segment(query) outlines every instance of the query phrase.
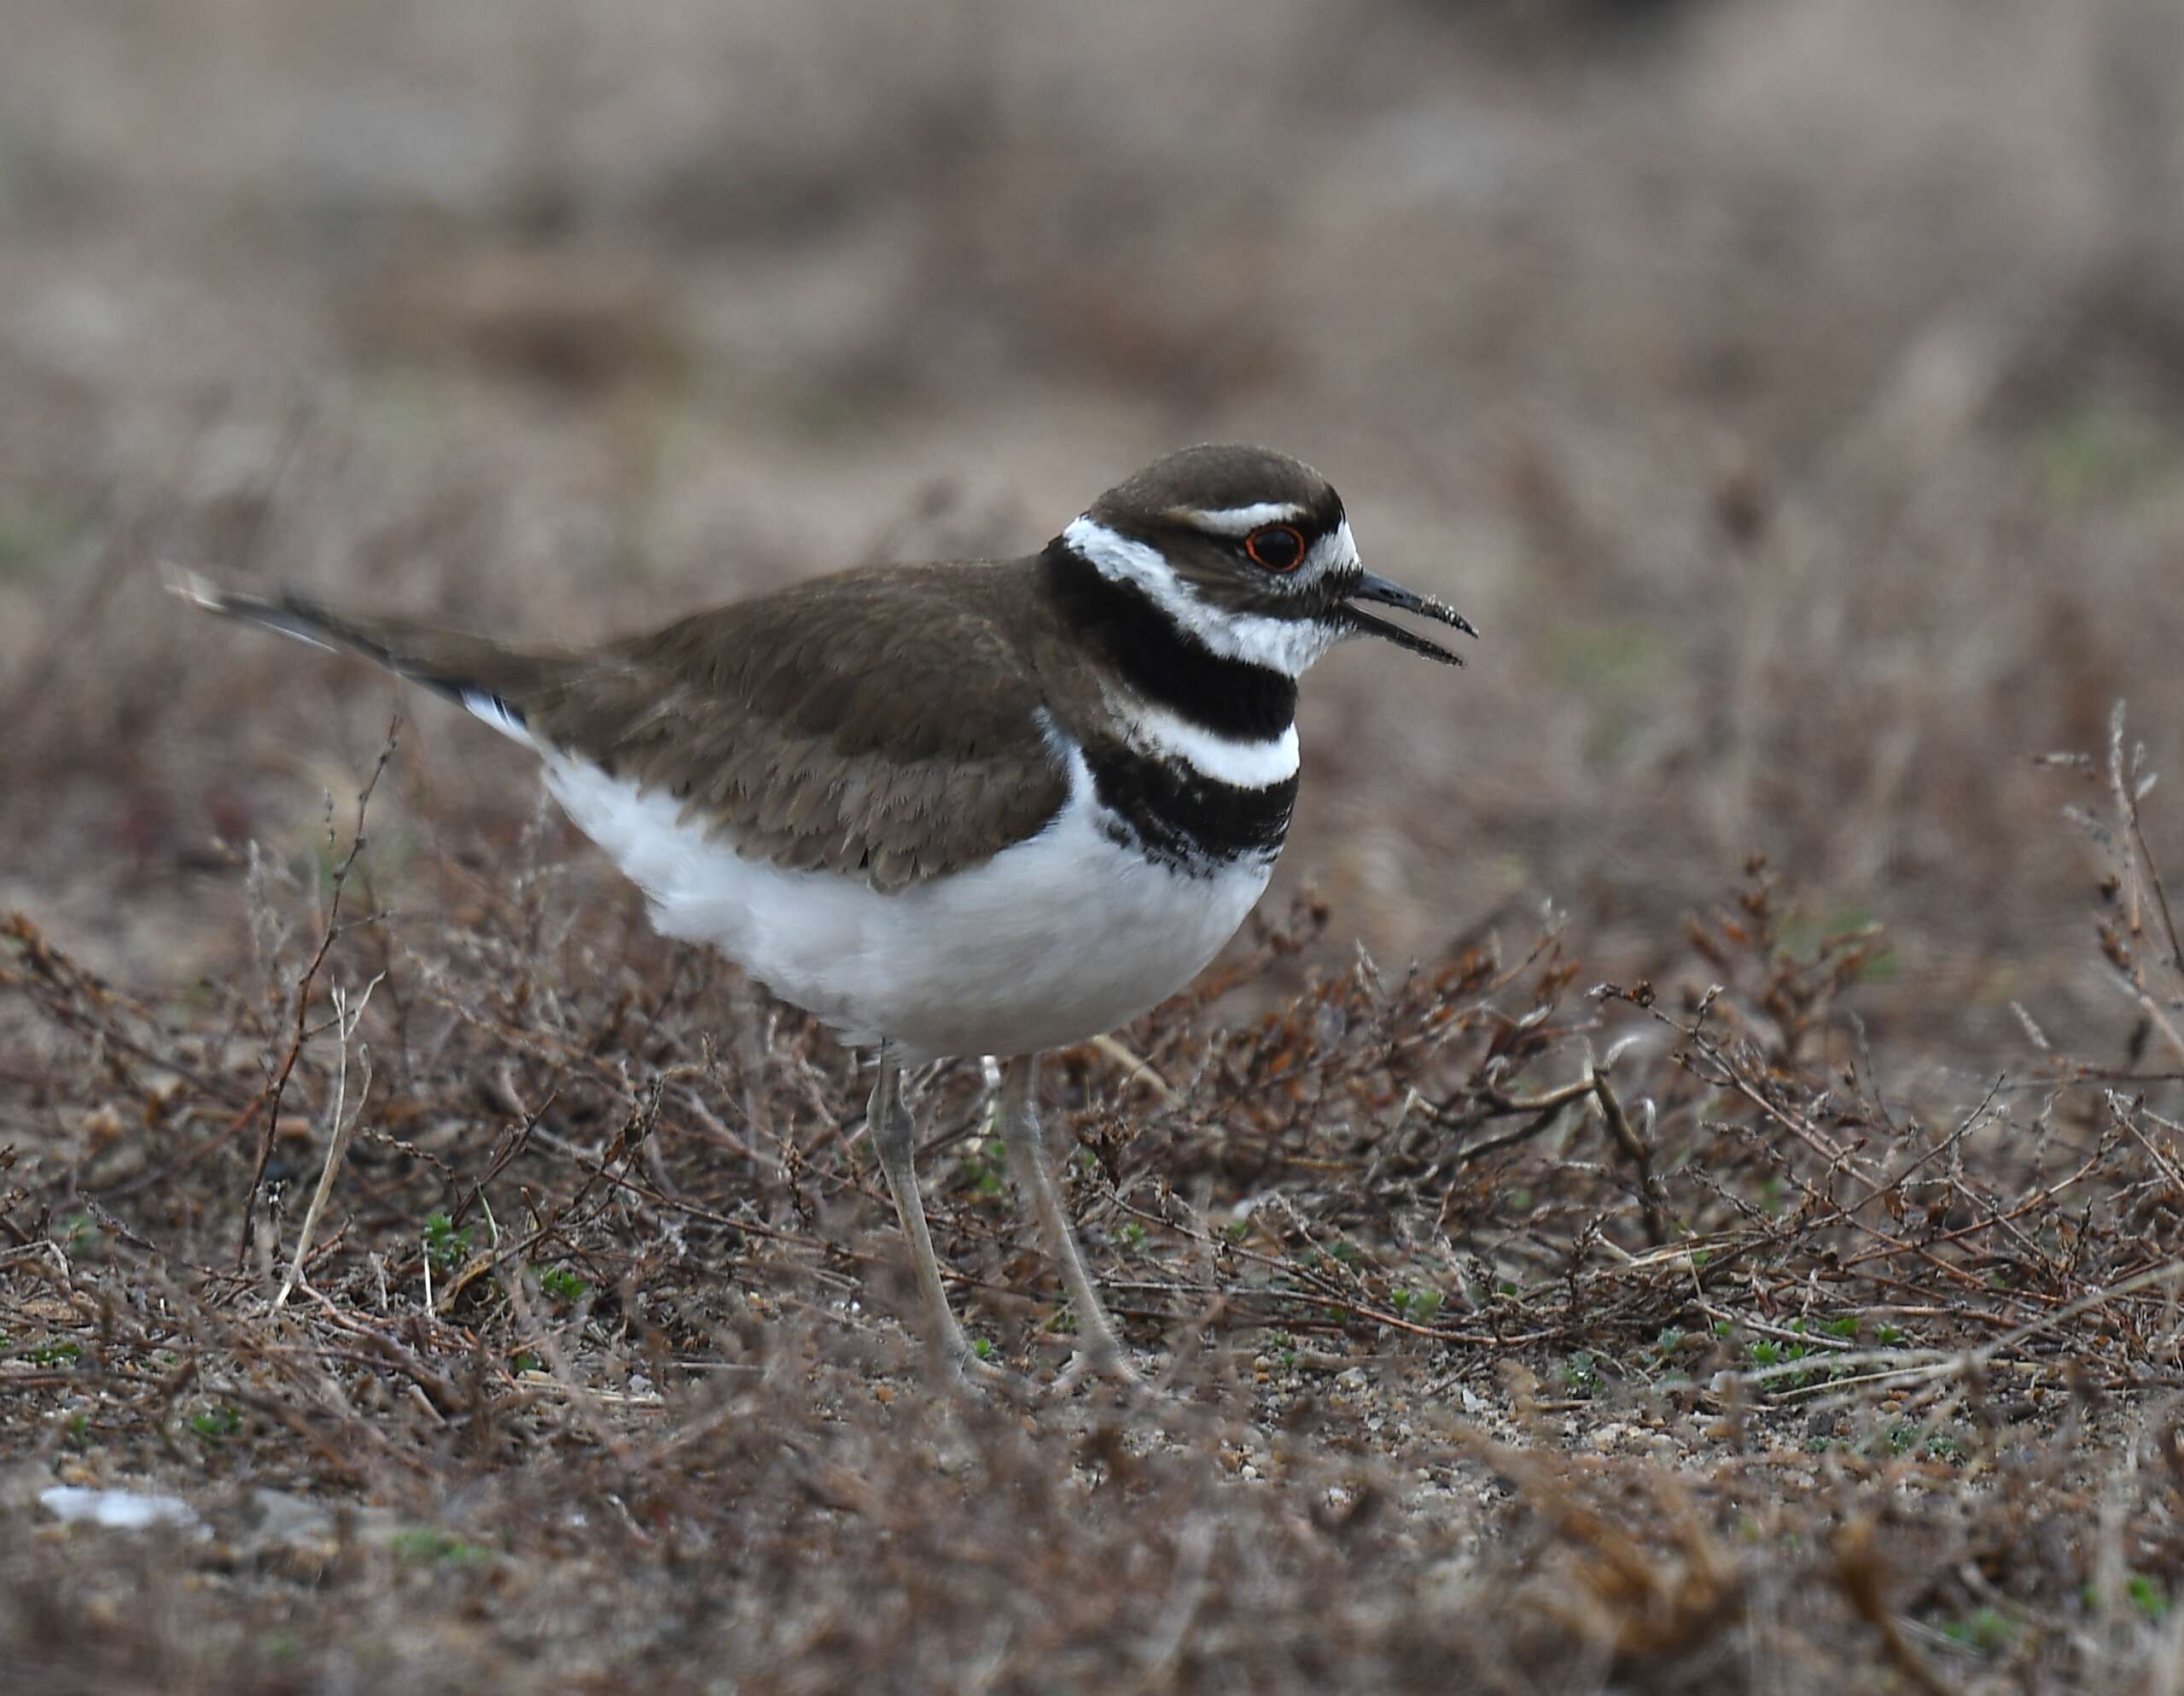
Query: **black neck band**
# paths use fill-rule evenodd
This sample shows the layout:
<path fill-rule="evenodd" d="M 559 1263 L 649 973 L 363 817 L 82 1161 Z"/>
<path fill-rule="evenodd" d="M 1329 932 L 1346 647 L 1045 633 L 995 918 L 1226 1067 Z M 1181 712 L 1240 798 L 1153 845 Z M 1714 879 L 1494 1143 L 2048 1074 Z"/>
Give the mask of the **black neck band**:
<path fill-rule="evenodd" d="M 1137 691 L 1206 731 L 1242 741 L 1267 741 L 1280 737 L 1294 720 L 1297 689 L 1295 679 L 1268 667 L 1218 656 L 1182 629 L 1140 588 L 1105 577 L 1093 563 L 1057 538 L 1042 554 L 1050 593 L 1069 626 Z"/>

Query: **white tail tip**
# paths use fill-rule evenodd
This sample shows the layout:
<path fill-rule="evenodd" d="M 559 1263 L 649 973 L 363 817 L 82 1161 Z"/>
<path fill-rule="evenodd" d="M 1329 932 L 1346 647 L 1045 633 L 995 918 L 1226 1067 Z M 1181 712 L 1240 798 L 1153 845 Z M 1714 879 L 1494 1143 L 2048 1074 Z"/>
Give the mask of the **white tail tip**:
<path fill-rule="evenodd" d="M 215 612 L 226 611 L 229 603 L 226 594 L 208 578 L 170 562 L 161 562 L 160 570 L 163 585 L 171 592 L 204 609 Z"/>

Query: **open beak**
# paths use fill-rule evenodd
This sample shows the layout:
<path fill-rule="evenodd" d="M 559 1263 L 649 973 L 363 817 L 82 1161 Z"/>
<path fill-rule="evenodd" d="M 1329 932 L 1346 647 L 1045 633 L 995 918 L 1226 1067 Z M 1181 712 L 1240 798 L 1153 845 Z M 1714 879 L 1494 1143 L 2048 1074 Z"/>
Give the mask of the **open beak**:
<path fill-rule="evenodd" d="M 1363 611 L 1353 603 L 1360 601 L 1385 604 L 1441 622 L 1476 638 L 1478 632 L 1465 618 L 1436 597 L 1416 594 L 1372 573 L 1366 573 L 1347 592 L 1342 612 L 1355 630 L 1377 635 L 1410 651 L 1458 666 L 1465 663 L 1458 654 L 1406 628 Z"/>

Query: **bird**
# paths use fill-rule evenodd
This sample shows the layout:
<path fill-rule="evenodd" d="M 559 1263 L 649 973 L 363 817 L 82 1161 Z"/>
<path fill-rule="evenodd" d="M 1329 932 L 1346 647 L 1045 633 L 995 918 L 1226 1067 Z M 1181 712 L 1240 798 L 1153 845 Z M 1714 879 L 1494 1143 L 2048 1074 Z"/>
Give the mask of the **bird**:
<path fill-rule="evenodd" d="M 1050 1167 L 1036 1099 L 1040 1056 L 1104 1036 L 1185 988 L 1227 943 L 1267 888 L 1292 819 L 1301 766 L 1296 715 L 1300 678 L 1332 648 L 1364 636 L 1454 666 L 1454 650 L 1367 609 L 1381 606 L 1478 635 L 1452 606 L 1366 570 L 1337 489 L 1302 461 L 1266 447 L 1206 444 L 1169 453 L 1098 496 L 1039 551 L 1015 559 L 871 566 L 819 576 L 592 647 L 535 645 L 332 608 L 292 590 L 259 597 L 170 567 L 167 586 L 203 609 L 372 661 L 453 702 L 539 758 L 546 787 L 578 829 L 643 890 L 660 933 L 708 945 L 877 1060 L 866 1121 L 911 1257 L 928 1341 L 958 1378 L 1005 1378 L 966 1335 L 946 1296 L 918 1188 L 904 1069 L 952 1055 L 999 1059 L 1003 1138 L 1074 1307 L 1078 1346 L 1056 1384 L 1135 1375 L 1082 1256 Z"/>

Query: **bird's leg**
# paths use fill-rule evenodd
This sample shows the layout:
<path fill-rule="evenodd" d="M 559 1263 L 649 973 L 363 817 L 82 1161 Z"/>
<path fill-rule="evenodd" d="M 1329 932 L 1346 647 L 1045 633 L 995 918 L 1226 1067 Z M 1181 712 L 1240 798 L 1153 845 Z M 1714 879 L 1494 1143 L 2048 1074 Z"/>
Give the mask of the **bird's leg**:
<path fill-rule="evenodd" d="M 1004 1137 L 1020 1181 L 1028 1189 L 1043 1230 L 1060 1262 L 1063 1280 L 1075 1311 L 1080 1347 L 1057 1383 L 1057 1390 L 1072 1387 L 1089 1371 L 1125 1382 L 1136 1378 L 1085 1265 L 1048 1161 L 1035 1104 L 1036 1055 L 1025 1053 L 1007 1060 L 1003 1090 Z"/>
<path fill-rule="evenodd" d="M 900 1068 L 890 1045 L 882 1045 L 878 1063 L 878 1074 L 868 1107 L 868 1121 L 901 1226 L 910 1248 L 917 1285 L 932 1329 L 930 1340 L 937 1343 L 952 1371 L 967 1377 L 1003 1378 L 1006 1375 L 980 1358 L 953 1314 L 943 1288 L 914 1169 L 915 1136 L 913 1119 L 900 1094 Z"/>

